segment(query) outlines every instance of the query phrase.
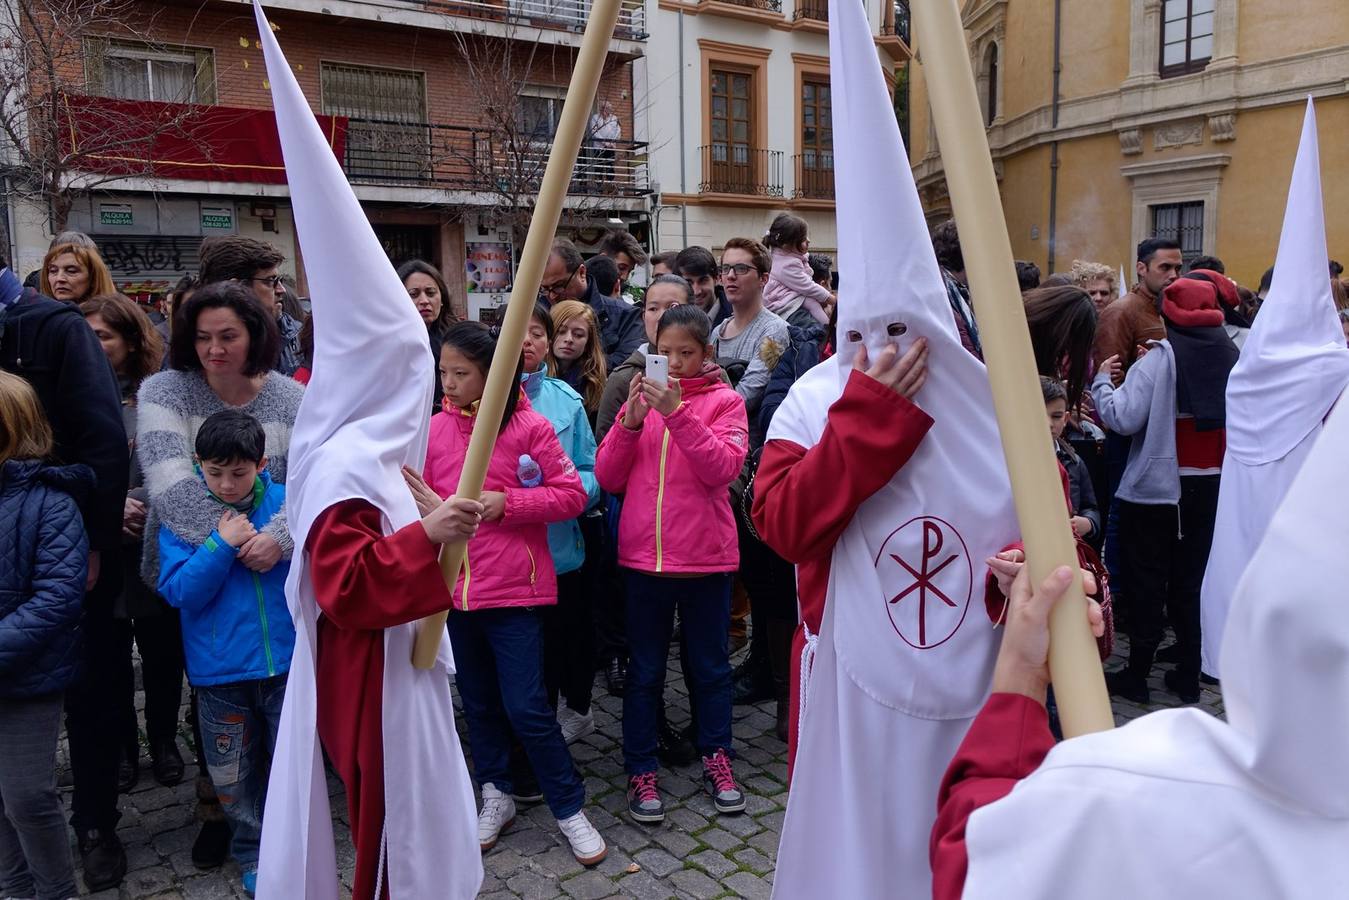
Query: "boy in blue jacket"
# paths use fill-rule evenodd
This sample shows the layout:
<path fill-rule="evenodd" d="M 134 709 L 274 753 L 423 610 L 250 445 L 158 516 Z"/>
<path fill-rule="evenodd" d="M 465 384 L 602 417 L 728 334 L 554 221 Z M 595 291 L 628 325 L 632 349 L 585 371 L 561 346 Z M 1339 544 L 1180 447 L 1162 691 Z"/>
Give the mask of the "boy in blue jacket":
<path fill-rule="evenodd" d="M 240 410 L 222 410 L 205 419 L 196 436 L 195 449 L 200 475 L 223 511 L 216 529 L 201 546 L 189 545 L 165 526 L 161 528 L 159 593 L 180 611 L 187 672 L 190 682 L 197 690 L 202 748 L 211 777 L 232 829 L 231 853 L 241 867 L 243 888 L 251 897 L 256 884 L 264 800 L 295 638 L 284 590 L 290 563 L 284 560 L 266 572 L 253 572 L 236 560 L 238 549 L 272 518 L 285 501 L 285 486 L 273 482 L 266 470 L 264 431 L 256 419 Z"/>

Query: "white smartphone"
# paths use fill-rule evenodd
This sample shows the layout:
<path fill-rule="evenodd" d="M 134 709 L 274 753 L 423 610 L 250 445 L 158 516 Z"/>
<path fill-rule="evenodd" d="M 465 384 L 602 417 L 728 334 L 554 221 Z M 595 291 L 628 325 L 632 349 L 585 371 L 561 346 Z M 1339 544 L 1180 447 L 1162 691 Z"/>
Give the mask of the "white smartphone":
<path fill-rule="evenodd" d="M 660 355 L 648 354 L 646 360 L 645 379 L 658 384 L 663 388 L 668 387 L 668 358 Z"/>

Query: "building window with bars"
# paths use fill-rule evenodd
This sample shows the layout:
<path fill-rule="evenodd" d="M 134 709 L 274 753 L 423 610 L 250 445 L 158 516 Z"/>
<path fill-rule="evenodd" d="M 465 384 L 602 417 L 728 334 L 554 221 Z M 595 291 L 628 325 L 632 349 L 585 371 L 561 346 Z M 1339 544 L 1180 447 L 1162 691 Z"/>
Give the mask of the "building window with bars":
<path fill-rule="evenodd" d="M 96 37 L 87 40 L 85 46 L 86 77 L 90 93 L 111 98 L 154 102 L 212 104 L 216 102 L 214 78 L 213 52 L 209 49 L 158 46 L 146 43 Z"/>
<path fill-rule="evenodd" d="M 1204 253 L 1204 203 L 1200 201 L 1150 206 L 1152 224 L 1151 235 L 1175 241 L 1180 245 L 1183 260 L 1187 267 L 1195 259 Z"/>
<path fill-rule="evenodd" d="M 320 66 L 322 114 L 349 117 L 345 165 L 349 177 L 382 181 L 417 182 L 431 179 L 430 148 L 430 127 L 427 122 L 425 76 L 420 72 L 322 62 Z"/>
<path fill-rule="evenodd" d="M 566 94 L 564 89 L 546 87 L 524 86 L 517 98 L 517 125 L 522 135 L 539 142 L 551 142 L 556 134 Z"/>
<path fill-rule="evenodd" d="M 1163 78 L 1203 71 L 1212 56 L 1214 39 L 1215 0 L 1164 0 L 1162 12 L 1162 24 L 1160 74 Z"/>

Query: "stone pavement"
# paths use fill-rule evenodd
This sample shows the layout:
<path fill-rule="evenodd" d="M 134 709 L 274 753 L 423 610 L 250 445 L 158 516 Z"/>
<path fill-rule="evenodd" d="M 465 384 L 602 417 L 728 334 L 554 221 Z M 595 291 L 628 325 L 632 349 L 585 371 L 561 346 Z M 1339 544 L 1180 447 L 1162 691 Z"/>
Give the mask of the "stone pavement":
<path fill-rule="evenodd" d="M 660 773 L 668 819 L 660 826 L 637 825 L 627 819 L 621 751 L 621 701 L 605 693 L 602 679 L 597 679 L 595 704 L 596 732 L 572 745 L 573 755 L 585 779 L 588 795 L 587 814 L 609 843 L 609 857 L 593 870 L 584 870 L 573 858 L 545 804 L 521 809 L 515 824 L 484 859 L 486 877 L 481 896 L 487 900 L 571 898 L 766 898 L 771 894 L 774 862 L 786 804 L 786 748 L 774 735 L 773 703 L 735 707 L 736 773 L 749 802 L 745 814 L 719 817 L 701 786 L 699 764 Z M 121 888 L 93 895 L 99 899 L 150 898 L 165 900 L 233 900 L 241 897 L 238 867 L 231 862 L 215 872 L 198 872 L 190 861 L 190 847 L 198 829 L 192 818 L 195 797 L 190 777 L 174 789 L 155 784 L 146 759 L 138 788 L 122 798 L 123 817 L 118 830 L 129 856 L 129 874 Z M 343 880 L 349 888 L 354 861 L 345 822 L 345 804 L 339 781 L 330 779 Z M 688 699 L 678 671 L 678 653 L 671 653 L 668 699 L 670 720 L 679 727 L 688 722 Z M 1180 705 L 1162 685 L 1160 665 L 1152 685 L 1153 708 Z M 1121 725 L 1149 710 L 1115 697 L 1116 720 Z M 1220 694 L 1206 687 L 1199 707 L 1218 716 L 1223 711 Z M 1128 641 L 1121 636 L 1111 670 L 1122 664 Z M 191 733 L 185 727 L 181 744 L 190 762 Z"/>

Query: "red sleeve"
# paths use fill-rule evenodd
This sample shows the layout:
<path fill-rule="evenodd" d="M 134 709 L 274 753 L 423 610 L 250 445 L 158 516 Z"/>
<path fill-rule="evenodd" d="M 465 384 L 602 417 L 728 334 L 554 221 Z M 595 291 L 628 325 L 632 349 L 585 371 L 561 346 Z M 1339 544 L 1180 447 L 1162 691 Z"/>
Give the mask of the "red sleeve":
<path fill-rule="evenodd" d="M 969 817 L 978 809 L 1007 795 L 1017 782 L 1037 769 L 1054 744 L 1045 706 L 1020 694 L 995 693 L 991 695 L 973 723 L 946 772 L 939 792 L 937 816 L 930 842 L 930 857 L 933 873 L 933 900 L 958 900 L 963 890 L 968 864 L 965 836 Z"/>
<path fill-rule="evenodd" d="M 861 504 L 887 483 L 913 455 L 934 420 L 908 400 L 859 371 L 852 373 L 841 397 L 829 408 L 827 423 L 819 442 L 808 450 L 781 438 L 766 443 L 757 472 L 752 515 L 765 542 L 788 561 L 798 564 L 822 556 L 826 558 Z"/>
<path fill-rule="evenodd" d="M 323 614 L 339 628 L 351 630 L 380 630 L 413 621 L 449 608 L 453 602 L 438 563 L 439 546 L 429 540 L 419 521 L 386 536 L 381 529 L 382 513 L 366 500 L 352 499 L 331 506 L 320 515 L 311 530 L 307 546 L 309 570 L 317 602 Z"/>

